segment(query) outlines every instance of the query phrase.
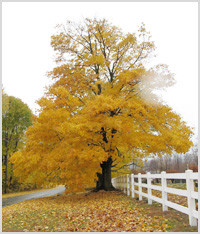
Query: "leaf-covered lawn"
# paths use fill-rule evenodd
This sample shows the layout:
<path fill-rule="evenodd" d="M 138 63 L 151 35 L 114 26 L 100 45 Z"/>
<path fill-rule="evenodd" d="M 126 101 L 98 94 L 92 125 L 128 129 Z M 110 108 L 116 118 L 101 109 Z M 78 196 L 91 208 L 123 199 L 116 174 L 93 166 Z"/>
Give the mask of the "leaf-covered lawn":
<path fill-rule="evenodd" d="M 188 217 L 181 214 L 181 217 L 177 215 L 179 212 L 173 212 L 172 218 L 170 215 L 172 211 L 162 212 L 161 207 L 155 205 L 149 206 L 143 201 L 138 201 L 124 195 L 120 192 L 109 192 L 101 191 L 97 193 L 78 194 L 76 195 L 55 196 L 31 200 L 9 206 L 2 209 L 2 228 L 4 232 L 9 231 L 24 231 L 41 232 L 46 231 L 61 232 L 89 232 L 122 232 L 120 231 L 141 232 L 147 231 L 151 232 L 172 231 L 179 221 L 181 230 L 178 231 L 197 231 L 197 228 L 191 228 L 188 224 Z M 183 227 L 183 222 L 186 223 L 186 227 Z"/>

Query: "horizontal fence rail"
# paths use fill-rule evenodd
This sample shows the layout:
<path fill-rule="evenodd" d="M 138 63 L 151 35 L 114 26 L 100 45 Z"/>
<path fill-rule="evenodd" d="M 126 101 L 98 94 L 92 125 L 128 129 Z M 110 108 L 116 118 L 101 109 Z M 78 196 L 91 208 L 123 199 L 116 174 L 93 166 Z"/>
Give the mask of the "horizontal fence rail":
<path fill-rule="evenodd" d="M 148 204 L 152 205 L 152 200 L 162 204 L 163 211 L 167 211 L 169 207 L 179 211 L 188 215 L 189 217 L 189 222 L 190 226 L 197 226 L 198 212 L 196 209 L 195 198 L 198 202 L 198 192 L 194 192 L 194 180 L 198 180 L 198 173 L 195 173 L 191 170 L 186 170 L 185 173 L 171 173 L 161 172 L 161 174 L 152 174 L 148 172 L 147 174 L 143 174 L 139 173 L 138 175 L 130 174 L 125 175 L 113 178 L 112 181 L 114 187 L 121 190 L 129 196 L 135 197 L 135 193 L 139 195 L 139 200 L 142 200 L 142 197 L 146 197 L 148 200 Z M 171 188 L 167 187 L 167 179 L 186 179 L 186 190 Z M 188 207 L 183 206 L 167 200 L 167 195 L 168 193 L 177 195 L 187 197 L 187 201 Z M 152 190 L 162 191 L 162 198 L 157 197 L 152 195 Z M 156 178 L 157 179 L 161 179 L 161 186 L 156 185 L 152 185 L 152 181 Z M 147 188 L 147 193 L 142 192 L 142 188 Z M 139 187 L 136 191 L 135 186 Z M 141 183 L 145 180 L 146 183 Z M 137 182 L 134 182 L 136 178 Z"/>

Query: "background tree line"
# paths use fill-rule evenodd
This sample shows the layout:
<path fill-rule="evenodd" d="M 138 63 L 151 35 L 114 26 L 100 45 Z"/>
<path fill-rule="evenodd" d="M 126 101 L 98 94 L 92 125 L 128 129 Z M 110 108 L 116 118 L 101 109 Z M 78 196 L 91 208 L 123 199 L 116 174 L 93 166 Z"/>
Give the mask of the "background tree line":
<path fill-rule="evenodd" d="M 172 172 L 177 173 L 185 172 L 185 170 L 190 169 L 194 171 L 192 172 L 198 172 L 198 149 L 196 144 L 194 147 L 192 147 L 190 151 L 184 154 L 179 154 L 175 152 L 174 152 L 172 156 L 166 154 L 164 155 L 160 158 L 159 157 L 150 159 L 148 161 L 144 162 L 144 170 L 146 171 L 150 171 L 155 173 L 159 173 L 162 171 Z"/>
<path fill-rule="evenodd" d="M 164 154 L 160 157 L 155 157 L 147 159 L 149 160 L 145 160 L 138 162 L 136 162 L 131 165 L 131 172 L 136 174 L 141 173 L 151 172 L 152 173 L 160 173 L 163 171 L 165 171 L 169 173 L 182 173 L 186 171 L 184 170 L 190 169 L 194 171 L 192 172 L 198 172 L 198 147 L 196 143 L 187 153 L 183 154 L 184 153 L 179 153 L 173 152 L 173 154 L 172 155 Z"/>
<path fill-rule="evenodd" d="M 19 183 L 18 178 L 14 176 L 13 171 L 13 166 L 10 160 L 10 156 L 17 151 L 22 149 L 25 144 L 25 133 L 27 128 L 32 124 L 31 119 L 33 115 L 31 111 L 28 106 L 19 99 L 12 96 L 8 96 L 2 88 L 2 189 L 3 193 L 14 191 L 20 191 L 30 189 L 36 186 L 28 182 L 28 180 L 23 183 Z"/>

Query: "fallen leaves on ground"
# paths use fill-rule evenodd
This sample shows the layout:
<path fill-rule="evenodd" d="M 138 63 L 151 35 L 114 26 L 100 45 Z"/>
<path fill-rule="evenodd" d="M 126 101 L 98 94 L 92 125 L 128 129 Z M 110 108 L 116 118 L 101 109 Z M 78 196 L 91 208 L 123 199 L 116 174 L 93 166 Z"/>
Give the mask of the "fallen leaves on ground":
<path fill-rule="evenodd" d="M 9 206 L 2 209 L 2 228 L 3 232 L 77 232 L 161 232 L 171 231 L 180 232 L 197 232 L 198 227 L 189 227 L 188 216 L 172 209 L 163 213 L 161 204 L 157 203 L 153 203 L 153 205 L 148 205 L 145 199 L 138 201 L 137 199 L 133 199 L 120 192 L 115 191 L 110 192 L 101 191 L 97 193 L 83 193 L 74 195 L 54 196 L 26 201 Z"/>
<path fill-rule="evenodd" d="M 100 191 L 100 192 L 57 197 L 56 196 L 52 197 L 36 199 L 31 200 L 9 206 L 2 209 L 3 224 L 2 225 L 3 231 L 29 231 L 38 232 L 51 231 L 56 232 L 60 231 L 71 232 L 119 232 L 123 231 L 128 232 L 141 232 L 145 231 L 152 232 L 162 232 L 166 231 L 167 225 L 167 221 L 162 217 L 155 218 L 148 216 L 145 212 L 144 208 L 133 205 L 137 201 L 133 200 L 130 207 L 130 198 L 128 198 L 120 192 L 115 191 L 111 192 Z"/>

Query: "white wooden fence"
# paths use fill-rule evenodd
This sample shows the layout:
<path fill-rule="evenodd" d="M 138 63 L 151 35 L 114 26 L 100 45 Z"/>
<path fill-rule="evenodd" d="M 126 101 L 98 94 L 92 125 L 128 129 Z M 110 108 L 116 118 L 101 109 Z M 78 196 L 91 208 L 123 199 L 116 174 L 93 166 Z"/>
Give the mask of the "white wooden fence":
<path fill-rule="evenodd" d="M 150 174 L 152 173 L 143 174 L 139 173 L 138 175 L 130 174 L 125 175 L 113 178 L 112 181 L 114 187 L 118 189 L 123 190 L 128 196 L 132 195 L 133 199 L 135 197 L 135 193 L 139 195 L 139 200 L 142 200 L 142 197 L 146 197 L 148 200 L 148 204 L 152 204 L 152 200 L 162 204 L 163 211 L 167 211 L 169 207 L 179 211 L 188 215 L 189 217 L 189 222 L 190 226 L 197 226 L 198 212 L 196 209 L 195 200 L 196 198 L 198 201 L 198 192 L 194 192 L 194 180 L 198 180 L 198 173 L 195 173 L 191 170 L 186 170 L 185 173 L 171 173 L 161 172 L 161 174 Z M 167 187 L 167 179 L 186 179 L 186 185 L 187 189 L 186 190 L 171 188 Z M 188 207 L 183 206 L 167 200 L 167 193 L 169 193 L 187 197 Z M 162 198 L 157 197 L 152 195 L 152 190 L 157 190 L 162 192 Z M 156 178 L 161 178 L 161 186 L 156 185 L 152 185 L 152 180 Z M 147 188 L 147 193 L 142 192 L 142 187 Z M 147 181 L 147 183 L 142 183 L 142 178 L 145 178 Z M 138 182 L 135 182 L 134 178 L 137 178 Z M 135 186 L 138 186 L 138 190 L 135 190 Z"/>

